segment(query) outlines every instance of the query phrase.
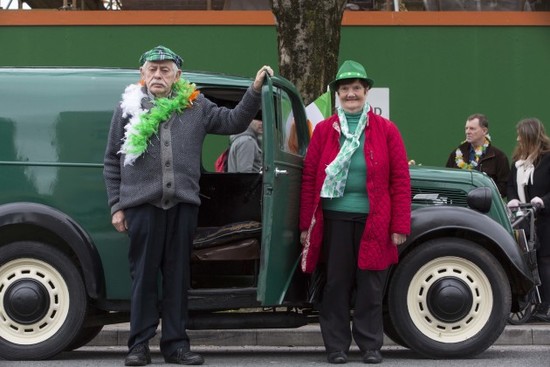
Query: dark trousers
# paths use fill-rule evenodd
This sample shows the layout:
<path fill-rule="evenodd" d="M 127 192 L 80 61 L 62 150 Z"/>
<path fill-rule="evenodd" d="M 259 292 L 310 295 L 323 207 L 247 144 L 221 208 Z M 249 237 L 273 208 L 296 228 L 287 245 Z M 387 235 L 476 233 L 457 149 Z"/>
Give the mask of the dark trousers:
<path fill-rule="evenodd" d="M 190 259 L 193 237 L 197 226 L 198 206 L 186 204 L 179 204 L 172 208 L 165 210 L 147 204 L 136 207 L 125 209 L 125 215 L 128 225 L 128 233 L 130 238 L 129 261 L 132 281 L 131 300 L 130 333 L 128 344 L 130 350 L 138 344 L 147 342 L 154 336 L 159 323 L 158 288 L 159 270 L 162 277 L 162 332 L 160 346 L 163 356 L 170 356 L 177 348 L 182 347 L 188 350 L 190 346 L 186 328 L 188 320 L 188 290 L 190 286 Z"/>
<path fill-rule="evenodd" d="M 350 346 L 352 336 L 361 351 L 380 349 L 383 344 L 383 321 L 382 304 L 387 270 L 379 271 L 360 270 L 357 265 L 359 247 L 367 216 L 363 214 L 344 213 L 325 211 L 323 252 L 326 260 L 327 274 L 327 280 L 323 294 L 320 311 L 320 324 L 326 352 L 342 351 L 347 352 Z M 350 332 L 350 311 L 353 307 L 352 328 Z M 352 298 L 354 289 L 356 294 L 353 302 Z"/>
<path fill-rule="evenodd" d="M 545 305 L 550 306 L 550 256 L 541 256 L 537 254 L 538 271 L 541 280 L 541 284 L 539 288 L 540 293 L 541 297 L 541 300 Z"/>

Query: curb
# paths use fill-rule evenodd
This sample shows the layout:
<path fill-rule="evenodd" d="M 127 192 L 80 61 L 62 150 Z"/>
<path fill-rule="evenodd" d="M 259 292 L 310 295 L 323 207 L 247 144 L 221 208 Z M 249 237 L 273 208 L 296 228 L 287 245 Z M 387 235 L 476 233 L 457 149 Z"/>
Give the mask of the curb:
<path fill-rule="evenodd" d="M 293 329 L 259 329 L 219 330 L 189 330 L 188 334 L 194 346 L 260 346 L 283 347 L 300 347 L 323 346 L 322 338 L 319 325 L 315 324 Z M 494 344 L 499 345 L 550 345 L 550 324 L 539 323 L 541 324 L 508 325 Z M 126 346 L 129 335 L 129 323 L 124 324 L 106 325 L 102 331 L 86 346 Z M 384 346 L 398 345 L 385 335 L 384 340 Z M 158 345 L 160 340 L 159 331 L 151 341 L 151 345 Z"/>

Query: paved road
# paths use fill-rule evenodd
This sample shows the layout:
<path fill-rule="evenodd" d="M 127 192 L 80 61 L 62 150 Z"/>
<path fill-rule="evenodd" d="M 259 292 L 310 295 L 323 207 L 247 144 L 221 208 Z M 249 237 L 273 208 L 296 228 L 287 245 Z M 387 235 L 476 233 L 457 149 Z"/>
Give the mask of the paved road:
<path fill-rule="evenodd" d="M 231 346 L 239 346 L 294 347 L 309 347 L 322 346 L 322 339 L 318 323 L 294 329 L 213 330 L 190 330 L 189 334 L 193 345 L 218 346 L 222 347 Z M 494 345 L 550 345 L 550 324 L 540 324 L 508 325 Z M 102 331 L 88 346 L 125 346 L 128 338 L 129 330 L 129 324 L 106 325 Z M 389 346 L 396 345 L 390 339 L 385 338 L 384 345 Z M 151 345 L 159 345 L 158 335 L 152 340 Z"/>
<path fill-rule="evenodd" d="M 204 354 L 208 366 L 238 367 L 257 366 L 308 366 L 327 365 L 320 332 L 318 325 L 309 325 L 295 329 L 221 330 L 193 330 L 189 332 L 194 350 Z M 416 367 L 497 367 L 550 366 L 550 324 L 528 324 L 516 326 L 509 325 L 494 346 L 475 358 L 466 360 L 434 360 L 424 359 L 411 351 L 395 345 L 391 340 L 386 338 L 383 350 L 384 360 L 383 366 Z M 72 352 L 64 352 L 51 361 L 0 361 L 0 367 L 74 367 L 94 367 L 123 366 L 123 360 L 127 351 L 126 346 L 129 324 L 108 325 L 89 345 Z M 165 365 L 159 352 L 157 335 L 151 342 L 153 354 L 153 365 Z M 354 347 L 350 356 L 349 366 L 362 366 L 358 349 Z"/>
<path fill-rule="evenodd" d="M 411 351 L 395 346 L 389 346 L 382 349 L 384 360 L 382 367 L 395 367 L 501 367 L 548 366 L 550 358 L 550 345 L 545 346 L 493 346 L 474 359 L 438 360 L 423 359 Z M 203 354 L 206 360 L 205 366 L 235 367 L 276 366 L 288 367 L 295 366 L 328 366 L 323 348 L 319 347 L 197 347 L 193 349 Z M 123 361 L 126 351 L 125 347 L 84 347 L 75 351 L 60 354 L 55 360 L 47 361 L 24 361 L 20 362 L 0 361 L 1 367 L 98 367 L 123 366 Z M 361 362 L 359 352 L 354 348 L 350 354 L 349 363 L 345 366 L 366 366 Z M 152 362 L 151 366 L 170 366 L 165 364 L 157 348 L 153 348 Z"/>

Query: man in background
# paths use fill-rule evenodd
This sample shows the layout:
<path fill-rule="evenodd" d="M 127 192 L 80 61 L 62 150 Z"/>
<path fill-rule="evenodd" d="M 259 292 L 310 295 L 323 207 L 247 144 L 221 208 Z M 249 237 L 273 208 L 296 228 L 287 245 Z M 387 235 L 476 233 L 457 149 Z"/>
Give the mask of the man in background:
<path fill-rule="evenodd" d="M 449 156 L 446 167 L 480 171 L 485 173 L 493 179 L 497 186 L 502 197 L 506 196 L 507 182 L 510 170 L 510 165 L 507 156 L 493 145 L 490 137 L 488 133 L 489 125 L 488 120 L 486 116 L 478 113 L 468 117 L 466 122 L 465 129 L 466 140 L 461 143 Z"/>

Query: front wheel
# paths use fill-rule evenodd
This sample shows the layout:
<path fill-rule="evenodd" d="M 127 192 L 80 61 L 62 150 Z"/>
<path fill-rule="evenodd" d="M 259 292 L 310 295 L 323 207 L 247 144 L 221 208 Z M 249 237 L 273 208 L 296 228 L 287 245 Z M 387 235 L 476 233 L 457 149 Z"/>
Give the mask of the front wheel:
<path fill-rule="evenodd" d="M 504 329 L 511 307 L 511 295 L 510 286 L 502 266 L 490 252 L 473 242 L 456 238 L 441 238 L 428 241 L 417 247 L 401 260 L 391 280 L 388 299 L 390 314 L 397 332 L 410 348 L 419 353 L 430 358 L 452 358 L 473 356 L 482 352 L 495 342 Z"/>
<path fill-rule="evenodd" d="M 51 246 L 36 242 L 16 242 L 0 247 L 0 358 L 15 360 L 30 360 L 47 359 L 64 350 L 73 341 L 83 324 L 86 312 L 86 295 L 81 275 L 73 262 L 62 252 Z"/>

